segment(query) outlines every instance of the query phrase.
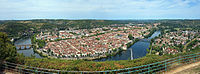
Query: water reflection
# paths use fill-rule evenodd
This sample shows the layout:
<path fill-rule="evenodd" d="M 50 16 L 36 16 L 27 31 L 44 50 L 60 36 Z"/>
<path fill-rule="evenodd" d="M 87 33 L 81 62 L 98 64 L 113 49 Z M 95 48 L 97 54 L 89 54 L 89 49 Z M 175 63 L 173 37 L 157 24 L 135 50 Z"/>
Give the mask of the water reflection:
<path fill-rule="evenodd" d="M 119 60 L 126 60 L 130 59 L 131 55 L 131 49 L 133 54 L 132 57 L 133 55 L 133 59 L 139 58 L 145 56 L 146 56 L 147 52 L 146 49 L 148 49 L 150 44 L 150 39 L 151 39 L 157 36 L 162 32 L 158 31 L 155 31 L 157 32 L 154 32 L 152 36 L 146 39 L 143 39 L 137 42 L 129 48 L 128 47 L 127 51 L 122 51 L 121 53 L 114 56 L 108 57 L 110 58 L 106 57 L 108 58 L 103 58 L 95 60 L 96 61 L 101 61 L 116 60 L 116 61 Z"/>
<path fill-rule="evenodd" d="M 33 51 L 33 48 L 29 48 L 29 46 L 25 47 L 30 49 L 24 49 L 24 46 L 21 46 L 21 47 L 22 50 L 19 49 L 20 47 L 17 46 L 20 45 L 27 45 L 31 44 L 31 39 L 29 38 L 25 38 L 27 39 L 21 39 L 16 41 L 14 44 L 16 46 L 17 50 L 18 53 L 22 53 L 26 56 L 31 57 L 29 56 L 33 55 L 37 58 L 43 58 L 41 56 Z"/>

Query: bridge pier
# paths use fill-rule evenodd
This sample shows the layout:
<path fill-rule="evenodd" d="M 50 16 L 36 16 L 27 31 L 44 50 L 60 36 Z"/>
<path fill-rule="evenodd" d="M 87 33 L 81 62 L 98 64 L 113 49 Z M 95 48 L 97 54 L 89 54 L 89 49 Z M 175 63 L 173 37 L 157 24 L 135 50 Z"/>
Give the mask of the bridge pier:
<path fill-rule="evenodd" d="M 22 47 L 25 47 L 23 49 L 27 49 L 31 48 L 32 45 L 17 45 L 15 46 L 20 48 L 18 49 L 22 49 Z"/>

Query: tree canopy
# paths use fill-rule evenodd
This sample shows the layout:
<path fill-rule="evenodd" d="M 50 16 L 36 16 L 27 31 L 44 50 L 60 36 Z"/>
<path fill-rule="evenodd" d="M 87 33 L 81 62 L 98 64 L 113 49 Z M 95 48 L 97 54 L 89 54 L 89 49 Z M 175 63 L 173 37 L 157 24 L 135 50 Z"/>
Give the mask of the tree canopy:
<path fill-rule="evenodd" d="M 133 38 L 132 34 L 129 34 L 128 37 L 130 40 L 133 40 Z"/>
<path fill-rule="evenodd" d="M 8 38 L 7 34 L 0 32 L 0 59 L 1 61 L 0 62 L 5 61 L 3 60 L 9 59 L 16 56 L 17 54 L 15 46 L 12 45 L 9 38 Z"/>

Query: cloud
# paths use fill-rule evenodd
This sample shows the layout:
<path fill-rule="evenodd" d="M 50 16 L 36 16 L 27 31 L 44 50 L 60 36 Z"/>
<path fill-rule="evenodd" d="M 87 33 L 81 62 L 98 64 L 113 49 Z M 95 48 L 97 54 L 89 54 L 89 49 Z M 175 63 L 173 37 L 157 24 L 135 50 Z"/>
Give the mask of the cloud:
<path fill-rule="evenodd" d="M 146 18 L 156 18 L 154 19 L 161 18 L 200 18 L 200 11 L 197 10 L 200 9 L 200 0 L 0 0 L 0 19 L 20 19 L 41 18 L 71 18 L 75 19 L 84 18 L 102 18 L 110 19 L 131 18 L 141 18 L 139 19 Z"/>

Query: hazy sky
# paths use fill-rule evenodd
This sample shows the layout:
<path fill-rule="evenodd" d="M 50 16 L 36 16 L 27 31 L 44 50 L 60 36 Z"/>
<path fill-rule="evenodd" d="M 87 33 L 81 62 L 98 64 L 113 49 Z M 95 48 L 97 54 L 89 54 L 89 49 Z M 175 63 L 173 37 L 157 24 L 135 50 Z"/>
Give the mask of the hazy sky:
<path fill-rule="evenodd" d="M 171 18 L 178 19 L 185 19 L 189 18 L 198 19 L 200 18 L 200 0 L 0 0 L 0 20 L 25 19 L 170 19 L 168 18 L 173 19 Z"/>

